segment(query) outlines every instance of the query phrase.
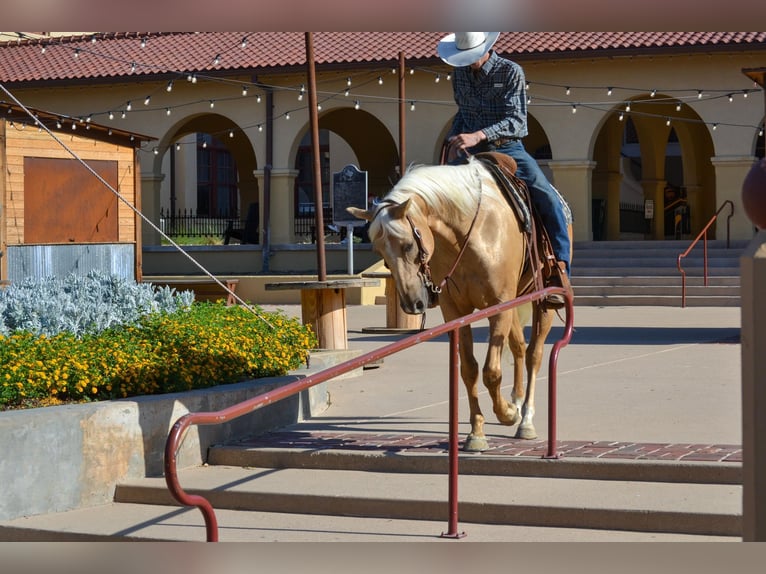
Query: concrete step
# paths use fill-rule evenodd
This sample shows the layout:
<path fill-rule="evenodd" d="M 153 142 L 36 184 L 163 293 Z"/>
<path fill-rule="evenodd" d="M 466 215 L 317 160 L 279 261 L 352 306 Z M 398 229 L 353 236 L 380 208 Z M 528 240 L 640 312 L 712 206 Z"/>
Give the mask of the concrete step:
<path fill-rule="evenodd" d="M 590 276 L 573 274 L 572 283 L 575 288 L 580 287 L 609 285 L 614 286 L 626 285 L 633 286 L 672 286 L 680 289 L 682 283 L 680 275 L 676 276 L 665 275 L 661 276 L 610 276 Z M 700 276 L 687 276 L 686 281 L 687 289 L 713 287 L 740 287 L 740 277 L 730 275 L 708 276 L 708 286 L 704 286 L 704 278 Z"/>
<path fill-rule="evenodd" d="M 660 284 L 650 285 L 631 285 L 627 284 L 615 285 L 605 283 L 585 286 L 574 283 L 573 287 L 575 291 L 576 298 L 590 296 L 608 295 L 613 296 L 644 296 L 649 292 L 654 296 L 673 297 L 680 298 L 682 289 L 680 285 L 664 285 Z M 686 287 L 686 297 L 709 297 L 713 298 L 724 297 L 732 297 L 739 298 L 739 286 L 690 286 Z"/>
<path fill-rule="evenodd" d="M 680 294 L 673 296 L 659 296 L 650 294 L 640 295 L 585 295 L 581 296 L 577 292 L 574 302 L 575 306 L 592 306 L 596 307 L 617 306 L 621 307 L 628 306 L 639 306 L 680 307 L 682 303 Z M 718 297 L 709 295 L 692 297 L 686 296 L 685 307 L 739 307 L 741 303 L 739 296 L 722 296 Z"/>
<path fill-rule="evenodd" d="M 458 494 L 460 530 L 468 532 L 474 541 L 621 541 L 739 540 L 741 529 L 741 464 L 699 460 L 637 460 L 575 457 L 546 460 L 538 456 L 478 455 L 460 453 Z M 430 453 L 410 454 L 374 449 L 358 451 L 337 449 L 253 447 L 246 444 L 211 448 L 209 465 L 181 470 L 178 479 L 188 493 L 205 495 L 215 508 L 221 541 L 291 541 L 432 539 L 448 529 L 448 456 Z M 178 507 L 170 496 L 163 477 L 128 481 L 118 486 L 112 504 L 55 514 L 27 517 L 0 524 L 1 540 L 205 540 L 204 519 L 198 510 Z"/>

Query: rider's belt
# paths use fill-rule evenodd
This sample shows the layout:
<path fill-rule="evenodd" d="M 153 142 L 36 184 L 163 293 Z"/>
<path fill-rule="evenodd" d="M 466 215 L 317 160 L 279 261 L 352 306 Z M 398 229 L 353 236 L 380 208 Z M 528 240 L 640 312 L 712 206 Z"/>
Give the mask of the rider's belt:
<path fill-rule="evenodd" d="M 488 147 L 493 148 L 497 148 L 509 143 L 518 141 L 518 138 L 502 137 L 487 142 Z"/>

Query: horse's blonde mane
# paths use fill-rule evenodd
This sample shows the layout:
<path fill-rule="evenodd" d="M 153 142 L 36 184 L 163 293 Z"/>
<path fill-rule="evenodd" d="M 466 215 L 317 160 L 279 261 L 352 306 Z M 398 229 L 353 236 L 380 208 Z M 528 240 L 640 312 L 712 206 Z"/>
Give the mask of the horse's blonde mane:
<path fill-rule="evenodd" d="M 479 193 L 495 193 L 494 186 L 482 186 L 482 178 L 486 175 L 485 171 L 476 160 L 471 159 L 468 164 L 453 166 L 414 165 L 409 168 L 405 174 L 385 197 L 400 204 L 412 195 L 418 195 L 425 203 L 428 209 L 439 213 L 443 219 L 451 220 L 460 217 L 471 215 L 475 212 Z M 414 204 L 411 208 L 420 208 Z"/>

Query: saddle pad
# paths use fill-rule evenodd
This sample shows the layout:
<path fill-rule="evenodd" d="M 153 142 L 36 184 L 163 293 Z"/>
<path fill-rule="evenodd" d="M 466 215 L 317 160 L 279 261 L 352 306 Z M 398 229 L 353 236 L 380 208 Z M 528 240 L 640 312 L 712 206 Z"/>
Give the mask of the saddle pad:
<path fill-rule="evenodd" d="M 496 152 L 482 152 L 474 155 L 491 173 L 506 199 L 514 210 L 526 233 L 531 234 L 532 230 L 532 216 L 530 209 L 529 192 L 524 182 L 515 176 L 516 162 L 508 155 Z"/>

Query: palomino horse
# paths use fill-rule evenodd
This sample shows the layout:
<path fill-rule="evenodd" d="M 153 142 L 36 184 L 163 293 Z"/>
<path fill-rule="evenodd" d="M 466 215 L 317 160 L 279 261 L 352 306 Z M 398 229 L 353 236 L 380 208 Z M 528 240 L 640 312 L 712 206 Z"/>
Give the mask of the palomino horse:
<path fill-rule="evenodd" d="M 371 222 L 368 232 L 375 251 L 383 258 L 395 281 L 402 309 L 409 314 L 421 314 L 438 303 L 446 322 L 519 296 L 527 251 L 525 234 L 519 219 L 502 194 L 489 171 L 477 160 L 473 158 L 465 165 L 418 166 L 410 169 L 372 211 L 349 207 L 348 211 L 357 217 Z M 532 439 L 538 437 L 533 422 L 535 410 L 535 382 L 542 360 L 545 340 L 551 328 L 554 312 L 536 301 L 532 310 L 531 338 L 528 347 L 518 313 L 513 309 L 489 318 L 488 350 L 482 372 L 484 383 L 492 400 L 494 413 L 500 423 L 511 426 L 519 422 L 516 438 Z M 489 449 L 484 430 L 484 418 L 479 404 L 478 363 L 474 356 L 471 326 L 459 328 L 460 371 L 469 399 L 471 431 L 462 447 L 469 452 Z M 514 356 L 514 382 L 510 403 L 501 394 L 502 365 L 500 355 L 507 344 Z M 524 359 L 527 363 L 527 384 L 524 388 Z"/>

